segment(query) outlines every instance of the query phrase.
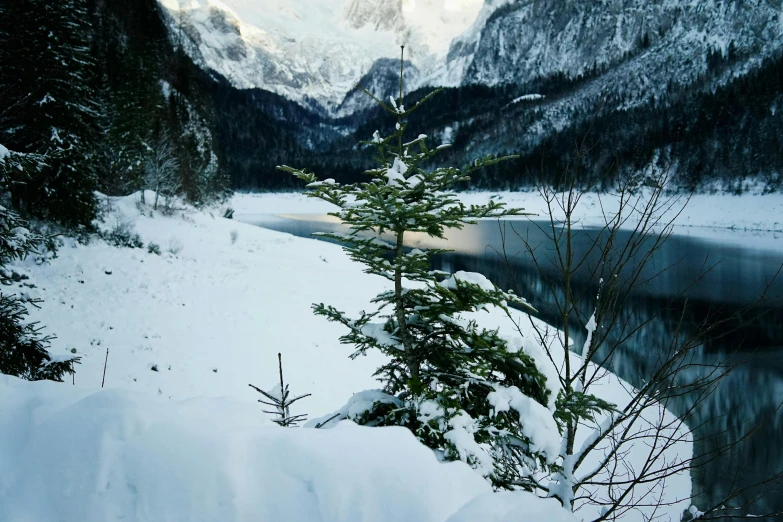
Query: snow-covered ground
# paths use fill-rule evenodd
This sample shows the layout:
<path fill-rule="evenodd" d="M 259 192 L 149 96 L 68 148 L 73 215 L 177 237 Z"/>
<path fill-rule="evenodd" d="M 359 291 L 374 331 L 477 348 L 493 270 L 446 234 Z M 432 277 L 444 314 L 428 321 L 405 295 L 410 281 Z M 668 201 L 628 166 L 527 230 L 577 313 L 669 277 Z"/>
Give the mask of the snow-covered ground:
<path fill-rule="evenodd" d="M 340 407 L 353 393 L 378 386 L 371 376 L 381 359 L 369 355 L 352 362 L 347 359 L 350 349 L 337 342 L 342 328 L 312 315 L 311 303 L 327 301 L 352 314 L 387 285 L 382 280 L 364 274 L 336 246 L 269 231 L 220 217 L 221 212 L 186 211 L 167 218 L 157 211 L 140 213 L 133 197 L 116 200 L 103 228 L 110 229 L 119 215 L 132 222 L 145 244 L 158 243 L 163 255 L 151 254 L 145 249 L 116 248 L 98 240 L 86 247 L 69 238 L 50 265 L 38 266 L 29 260 L 13 269 L 29 276 L 36 288 L 23 287 L 28 295 L 45 299 L 40 310 L 32 309 L 31 320 L 40 320 L 57 338 L 51 351 L 56 355 L 75 348 L 84 357 L 75 375 L 75 387 L 93 388 L 100 385 L 107 347 L 109 351 L 106 387 L 148 391 L 176 399 L 198 396 L 231 396 L 253 403 L 257 398 L 249 383 L 264 387 L 277 381 L 277 352 L 282 353 L 285 375 L 294 392 L 314 394 L 301 402 L 304 413 L 321 414 Z M 236 231 L 237 240 L 232 244 L 231 232 Z"/>
<path fill-rule="evenodd" d="M 464 463 L 442 463 L 405 428 L 366 428 L 344 421 L 333 429 L 284 429 L 263 420 L 255 406 L 230 398 L 169 401 L 145 394 L 123 390 L 86 390 L 49 382 L 30 383 L 0 374 L 0 520 L 7 522 L 105 522 L 111 520 L 162 522 L 228 522 L 239 521 L 286 522 L 393 522 L 397 521 L 444 522 L 468 502 L 476 500 L 465 514 L 455 514 L 454 522 L 479 520 L 470 516 L 491 501 L 496 516 L 479 518 L 484 521 L 505 522 L 512 512 L 523 513 L 528 502 L 545 521 L 574 522 L 553 499 L 540 500 L 525 492 L 495 500 L 490 485 Z"/>
<path fill-rule="evenodd" d="M 383 279 L 364 274 L 337 245 L 291 236 L 222 218 L 222 209 L 179 211 L 169 217 L 137 205 L 138 195 L 112 200 L 103 228 L 111 229 L 118 219 L 132 222 L 145 244 L 160 244 L 162 256 L 143 249 L 115 248 L 98 239 L 85 246 L 67 237 L 55 260 L 40 266 L 29 260 L 10 266 L 28 277 L 17 290 L 46 301 L 30 314 L 56 336 L 51 351 L 57 357 L 75 349 L 83 358 L 73 384 L 28 384 L 6 378 L 0 384 L 0 468 L 15 471 L 0 475 L 0 520 L 59 520 L 54 514 L 67 513 L 70 520 L 102 520 L 122 515 L 127 520 L 387 520 L 370 515 L 374 506 L 352 506 L 353 499 L 367 497 L 367 503 L 382 502 L 369 489 L 383 487 L 383 480 L 407 481 L 401 473 L 386 479 L 359 473 L 343 490 L 329 484 L 350 475 L 354 464 L 384 451 L 387 439 L 368 429 L 353 428 L 327 435 L 304 427 L 288 440 L 275 426 L 256 433 L 266 423 L 249 382 L 269 390 L 277 381 L 277 353 L 282 352 L 285 375 L 294 393 L 311 393 L 294 412 L 320 416 L 340 408 L 355 392 L 378 387 L 371 374 L 382 363 L 379 354 L 349 360 L 350 347 L 338 344 L 342 328 L 312 315 L 310 303 L 323 301 L 354 315 L 388 285 Z M 422 481 L 412 480 L 401 495 L 413 495 L 410 510 L 388 520 L 442 520 L 487 489 L 454 466 L 441 472 L 428 456 L 412 476 L 422 473 Z M 323 204 L 294 195 L 238 196 L 230 204 L 239 213 L 326 212 Z M 248 518 L 268 496 L 259 497 L 268 485 L 270 493 L 285 487 L 297 509 L 317 509 L 321 518 L 275 518 L 275 507 L 263 507 L 265 516 Z M 519 496 L 503 502 L 494 498 L 468 506 L 495 504 L 498 522 L 520 512 Z M 422 451 L 396 429 L 389 444 L 416 460 Z M 510 320 L 498 312 L 481 314 L 484 325 L 512 334 Z M 681 497 L 690 494 L 689 476 L 679 476 L 667 482 L 668 490 Z M 613 401 L 625 391 L 611 378 L 600 394 Z M 48 491 L 45 501 L 25 511 L 35 487 Z M 355 445 L 361 458 L 351 456 L 342 469 L 340 455 Z M 100 386 L 107 348 L 109 352 L 105 391 L 95 391 Z M 183 499 L 183 511 L 172 510 L 170 499 Z M 442 473 L 454 473 L 454 482 L 437 483 Z M 341 497 L 338 507 L 321 499 L 323 495 Z M 307 461 L 326 475 L 307 475 Z M 446 494 L 451 487 L 466 494 L 457 497 Z M 439 498 L 431 507 L 423 499 L 430 495 Z M 334 456 L 318 446 L 334 444 Z M 676 448 L 687 459 L 689 446 Z M 373 462 L 385 467 L 386 455 Z M 476 519 L 468 514 L 455 520 Z"/>
<path fill-rule="evenodd" d="M 723 194 L 696 194 L 686 203 L 684 196 L 672 201 L 671 218 L 678 211 L 683 211 L 677 218 L 675 232 L 711 236 L 715 234 L 709 228 L 755 231 L 768 231 L 783 232 L 783 194 L 769 194 L 765 195 L 747 194 L 739 196 Z M 266 213 L 271 214 L 323 213 L 334 211 L 336 207 L 321 201 L 316 201 L 298 193 L 235 194 L 232 204 L 238 214 Z M 460 199 L 467 204 L 484 204 L 491 198 L 542 216 L 546 216 L 546 207 L 538 191 L 524 192 L 470 192 L 460 193 Z M 578 207 L 576 217 L 584 227 L 602 224 L 603 212 L 610 214 L 615 211 L 617 203 L 611 195 L 589 193 L 584 195 Z"/>

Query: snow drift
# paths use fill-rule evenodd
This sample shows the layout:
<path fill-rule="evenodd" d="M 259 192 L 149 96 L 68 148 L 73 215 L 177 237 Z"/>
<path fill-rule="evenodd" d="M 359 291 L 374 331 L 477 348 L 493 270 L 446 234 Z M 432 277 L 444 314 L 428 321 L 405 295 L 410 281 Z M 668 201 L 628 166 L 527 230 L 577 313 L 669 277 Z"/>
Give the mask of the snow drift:
<path fill-rule="evenodd" d="M 329 521 L 444 521 L 466 503 L 490 490 L 490 486 L 464 463 L 439 463 L 432 451 L 422 445 L 405 428 L 365 428 L 346 421 L 329 430 L 281 428 L 264 420 L 259 408 L 230 399 L 196 399 L 179 402 L 122 390 L 85 391 L 62 383 L 40 382 L 32 383 L 0 375 L 0 519 L 6 522 L 29 521 L 200 521 Z M 552 509 L 561 509 L 553 500 Z"/>

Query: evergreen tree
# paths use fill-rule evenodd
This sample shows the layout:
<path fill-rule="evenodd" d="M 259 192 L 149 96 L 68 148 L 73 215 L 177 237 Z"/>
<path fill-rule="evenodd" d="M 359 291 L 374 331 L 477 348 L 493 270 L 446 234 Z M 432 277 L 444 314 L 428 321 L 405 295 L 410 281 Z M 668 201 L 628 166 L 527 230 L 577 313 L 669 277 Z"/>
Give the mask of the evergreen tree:
<path fill-rule="evenodd" d="M 12 276 L 4 269 L 7 262 L 16 259 L 21 259 L 37 249 L 43 241 L 42 237 L 29 231 L 24 221 L 16 214 L 0 205 L 0 373 L 12 375 L 29 380 L 50 380 L 61 381 L 64 374 L 73 372 L 72 365 L 78 358 L 72 358 L 53 361 L 48 352 L 48 345 L 51 337 L 41 335 L 37 324 L 26 321 L 27 311 L 26 304 L 36 305 L 39 300 L 24 300 L 16 295 L 2 292 L 2 287 L 12 284 Z M 44 157 L 10 153 L 0 145 L 0 192 L 5 192 L 12 182 L 11 175 L 25 170 L 45 168 Z"/>
<path fill-rule="evenodd" d="M 48 154 L 49 160 L 36 177 L 17 190 L 17 194 L 29 210 L 40 216 L 50 217 L 66 225 L 90 224 L 95 215 L 94 191 L 97 187 L 94 156 L 97 133 L 96 122 L 101 113 L 95 99 L 95 64 L 90 53 L 91 31 L 87 0 L 66 0 L 55 2 L 29 0 L 24 2 L 13 2 L 1 12 L 0 45 L 5 50 L 0 55 L 0 68 L 3 72 L 0 82 L 0 103 L 6 108 L 4 125 L 0 129 L 0 140 L 18 152 Z"/>
<path fill-rule="evenodd" d="M 159 84 L 150 68 L 155 62 L 153 53 L 143 53 L 144 60 L 137 59 L 128 52 L 122 54 L 118 53 L 108 58 L 117 60 L 125 66 L 114 72 L 109 80 L 110 84 L 107 92 L 105 146 L 103 188 L 111 195 L 124 195 L 143 188 L 145 175 L 144 164 L 149 154 L 156 125 L 160 122 L 161 113 L 165 103 L 165 99 Z"/>
<path fill-rule="evenodd" d="M 170 68 L 173 73 L 170 96 L 168 98 L 168 118 L 170 134 L 174 139 L 178 158 L 180 183 L 182 192 L 189 201 L 200 206 L 228 195 L 230 181 L 224 170 L 220 168 L 215 150 L 213 118 L 208 112 L 202 109 L 209 106 L 209 101 L 195 89 L 196 82 L 194 75 L 184 51 L 180 48 L 174 53 L 173 62 Z"/>
<path fill-rule="evenodd" d="M 263 412 L 273 416 L 273 422 L 283 427 L 296 427 L 298 423 L 305 421 L 308 416 L 305 414 L 291 414 L 290 408 L 292 404 L 304 398 L 311 396 L 311 394 L 296 395 L 292 397 L 289 389 L 289 385 L 284 382 L 282 364 L 282 355 L 278 352 L 279 374 L 279 384 L 269 391 L 265 391 L 251 384 L 248 385 L 261 394 L 267 400 L 259 399 L 258 402 L 274 408 L 274 410 L 265 410 Z"/>
<path fill-rule="evenodd" d="M 429 149 L 425 135 L 405 143 L 406 121 L 434 92 L 407 110 L 403 105 L 403 87 L 401 79 L 399 98 L 377 103 L 396 120 L 396 130 L 386 138 L 377 133 L 366 144 L 376 148 L 378 167 L 368 171 L 369 181 L 344 185 L 329 179 L 319 182 L 313 173 L 285 166 L 280 168 L 306 182 L 314 191 L 308 195 L 336 204 L 342 210 L 332 213 L 350 227 L 350 234 L 323 234 L 345 243 L 350 258 L 365 265 L 365 272 L 385 278 L 395 286 L 371 300 L 376 309 L 352 318 L 330 305 L 314 304 L 315 313 L 345 326 L 348 331 L 340 340 L 356 347 L 352 358 L 377 349 L 389 358 L 376 372 L 387 395 L 375 401 L 370 409 L 352 419 L 373 426 L 405 425 L 424 443 L 447 460 L 464 460 L 476 468 L 498 487 L 531 487 L 533 472 L 552 465 L 560 446 L 549 447 L 549 439 L 559 440 L 558 428 L 547 405 L 555 406 L 542 374 L 530 354 L 512 349 L 498 331 L 484 329 L 466 315 L 489 307 L 528 306 L 524 299 L 498 289 L 480 274 L 461 272 L 452 274 L 431 270 L 429 256 L 444 250 L 405 250 L 405 236 L 418 232 L 442 238 L 446 228 L 459 228 L 480 218 L 520 215 L 522 211 L 494 202 L 466 207 L 449 189 L 467 181 L 472 172 L 503 160 L 487 156 L 460 169 L 448 166 L 424 170 L 441 148 Z"/>

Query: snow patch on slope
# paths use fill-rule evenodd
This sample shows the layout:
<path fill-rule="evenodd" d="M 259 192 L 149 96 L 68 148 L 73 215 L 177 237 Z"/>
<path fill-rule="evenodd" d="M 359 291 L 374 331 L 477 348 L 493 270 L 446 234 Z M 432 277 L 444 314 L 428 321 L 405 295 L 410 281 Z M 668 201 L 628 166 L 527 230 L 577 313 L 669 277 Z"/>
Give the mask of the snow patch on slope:
<path fill-rule="evenodd" d="M 480 496 L 469 503 L 455 515 L 449 518 L 447 522 L 508 522 L 535 521 L 558 522 L 576 522 L 576 518 L 560 506 L 556 500 L 549 498 L 540 498 L 514 492 L 502 491 L 496 493 Z"/>

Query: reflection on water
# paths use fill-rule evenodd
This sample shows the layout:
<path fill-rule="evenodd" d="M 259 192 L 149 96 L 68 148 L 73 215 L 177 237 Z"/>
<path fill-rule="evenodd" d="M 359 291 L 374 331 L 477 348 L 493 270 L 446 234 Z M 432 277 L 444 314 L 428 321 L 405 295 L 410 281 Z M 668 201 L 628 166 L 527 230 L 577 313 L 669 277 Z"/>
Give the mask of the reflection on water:
<path fill-rule="evenodd" d="M 764 422 L 753 436 L 726 454 L 692 471 L 696 505 L 711 505 L 730 491 L 753 484 L 783 469 L 783 413 L 777 409 L 783 400 L 783 307 L 779 298 L 783 293 L 783 278 L 779 278 L 767 291 L 774 298 L 744 314 L 740 323 L 734 320 L 727 322 L 717 338 L 704 343 L 696 352 L 697 361 L 709 364 L 719 361 L 742 364 L 720 383 L 715 392 L 689 419 L 696 441 L 693 453 L 699 455 L 738 439 L 749 427 Z M 742 232 L 726 231 L 723 240 L 714 233 L 710 239 L 678 235 L 672 236 L 648 266 L 643 279 L 667 270 L 636 290 L 625 304 L 623 320 L 643 326 L 613 359 L 610 369 L 636 386 L 656 369 L 656 354 L 668 344 L 675 332 L 685 296 L 688 300 L 688 327 L 695 333 L 698 324 L 708 317 L 728 318 L 742 308 L 757 301 L 783 261 L 783 239 L 755 235 L 744 242 Z M 408 247 L 447 248 L 455 252 L 432 257 L 435 268 L 452 272 L 460 270 L 480 272 L 504 289 L 512 289 L 536 307 L 542 320 L 560 328 L 553 298 L 514 231 L 538 247 L 537 254 L 545 260 L 553 251 L 537 223 L 520 220 L 507 222 L 485 221 L 461 230 L 450 230 L 445 241 L 418 235 L 409 237 Z M 304 237 L 316 232 L 342 230 L 338 222 L 310 215 L 295 219 L 266 216 L 242 216 L 243 221 Z M 783 483 L 775 483 L 744 492 L 734 503 L 755 502 L 752 512 L 758 514 L 783 510 Z M 597 231 L 586 229 L 575 233 L 576 258 L 586 251 Z M 690 410 L 694 399 L 684 395 L 669 407 L 676 414 Z M 588 285 L 585 271 L 575 274 L 575 285 Z M 578 305 L 586 313 L 596 305 L 587 298 Z M 597 289 L 588 288 L 583 294 L 592 297 Z M 597 260 L 597 253 L 588 256 L 588 264 Z M 542 268 L 549 271 L 551 264 L 543 261 Z M 509 263 L 499 252 L 505 248 Z M 580 347 L 583 341 L 576 337 L 575 345 Z M 571 329 L 579 335 L 579 324 Z"/>

